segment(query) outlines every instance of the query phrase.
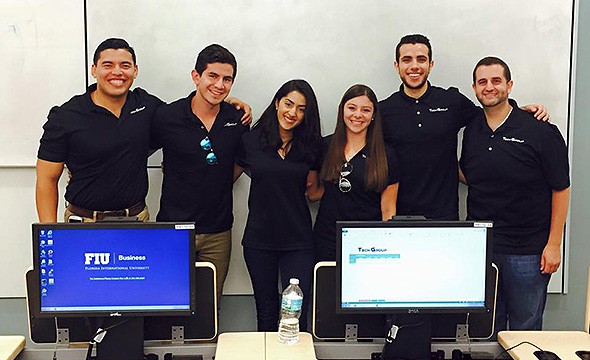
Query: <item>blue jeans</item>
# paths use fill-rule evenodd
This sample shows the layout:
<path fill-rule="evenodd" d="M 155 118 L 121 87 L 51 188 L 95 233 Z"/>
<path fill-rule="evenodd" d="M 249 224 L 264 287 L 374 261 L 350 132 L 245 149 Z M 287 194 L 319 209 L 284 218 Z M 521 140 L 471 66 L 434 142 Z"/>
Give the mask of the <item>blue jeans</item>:
<path fill-rule="evenodd" d="M 521 255 L 493 254 L 493 261 L 499 269 L 499 276 L 495 322 L 495 335 L 499 331 L 508 329 L 513 330 L 541 330 L 544 311 L 550 274 L 542 274 L 540 270 L 540 255 Z"/>
<path fill-rule="evenodd" d="M 289 250 L 283 251 L 261 250 L 244 247 L 243 250 L 245 262 L 252 282 L 257 314 L 257 331 L 277 332 L 278 328 L 281 295 L 278 288 L 279 272 L 281 279 L 281 287 L 283 291 L 289 284 L 289 278 L 298 278 L 300 287 L 303 293 L 303 303 L 299 326 L 301 331 L 307 331 L 307 314 L 311 297 L 311 286 L 314 261 L 313 250 Z"/>

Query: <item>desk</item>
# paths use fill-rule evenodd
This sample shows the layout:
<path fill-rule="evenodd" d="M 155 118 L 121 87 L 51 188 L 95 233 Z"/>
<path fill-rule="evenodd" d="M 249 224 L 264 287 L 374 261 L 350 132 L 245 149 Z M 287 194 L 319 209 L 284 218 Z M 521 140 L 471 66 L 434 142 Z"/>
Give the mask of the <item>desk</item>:
<path fill-rule="evenodd" d="M 265 360 L 265 337 L 263 332 L 236 332 L 234 333 L 223 333 L 219 335 L 215 355 L 215 360 L 231 360 L 235 359 L 252 360 Z"/>
<path fill-rule="evenodd" d="M 24 336 L 0 336 L 0 360 L 11 360 L 15 359 L 18 354 L 24 349 L 25 344 L 25 340 Z"/>
<path fill-rule="evenodd" d="M 224 333 L 219 336 L 215 356 L 215 360 L 236 360 L 234 359 L 246 360 L 316 360 L 311 334 L 300 331 L 300 341 L 296 344 L 290 345 L 278 343 L 278 333 L 274 332 L 236 332 L 234 333 Z"/>
<path fill-rule="evenodd" d="M 590 350 L 590 334 L 582 331 L 502 331 L 498 333 L 498 342 L 506 349 L 518 344 L 523 341 L 528 341 L 536 345 L 542 349 L 554 352 L 559 356 L 561 360 L 581 360 L 574 352 L 580 350 Z M 538 360 L 533 353 L 537 349 L 528 344 L 524 344 L 508 352 L 515 360 Z"/>
<path fill-rule="evenodd" d="M 291 345 L 283 344 L 278 342 L 278 332 L 266 332 L 266 358 L 269 360 L 315 360 L 316 358 L 313 341 L 311 334 L 304 332 L 299 332 L 299 342 Z"/>

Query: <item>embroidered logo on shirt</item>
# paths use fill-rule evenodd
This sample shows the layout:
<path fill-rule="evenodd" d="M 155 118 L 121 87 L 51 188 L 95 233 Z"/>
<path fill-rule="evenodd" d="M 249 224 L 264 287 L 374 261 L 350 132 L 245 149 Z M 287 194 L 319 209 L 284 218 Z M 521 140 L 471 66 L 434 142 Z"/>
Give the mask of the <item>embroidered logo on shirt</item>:
<path fill-rule="evenodd" d="M 437 108 L 433 109 L 429 109 L 430 112 L 444 112 L 448 111 L 448 108 Z"/>
<path fill-rule="evenodd" d="M 134 110 L 130 112 L 130 114 L 134 114 L 144 110 L 145 108 L 145 106 L 144 106 L 140 108 L 137 108 Z"/>
<path fill-rule="evenodd" d="M 225 123 L 224 126 L 225 127 L 230 127 L 235 126 L 239 123 L 235 122 L 237 123 L 233 123 L 227 122 L 229 123 Z"/>
<path fill-rule="evenodd" d="M 503 137 L 503 140 L 506 141 L 521 143 L 524 143 L 525 141 L 526 140 L 517 139 L 513 137 L 511 138 Z"/>

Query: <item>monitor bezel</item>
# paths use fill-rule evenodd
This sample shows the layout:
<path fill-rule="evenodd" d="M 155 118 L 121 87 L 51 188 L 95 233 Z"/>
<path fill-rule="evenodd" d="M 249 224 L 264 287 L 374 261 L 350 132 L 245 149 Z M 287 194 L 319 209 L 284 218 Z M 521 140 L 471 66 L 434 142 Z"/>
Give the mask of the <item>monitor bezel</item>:
<path fill-rule="evenodd" d="M 340 314 L 390 314 L 403 313 L 426 314 L 449 313 L 487 313 L 493 311 L 495 286 L 492 281 L 488 273 L 491 270 L 493 242 L 493 221 L 444 221 L 422 220 L 392 220 L 390 221 L 337 221 L 337 228 L 336 251 L 336 312 Z M 487 229 L 486 234 L 485 295 L 484 306 L 446 307 L 442 306 L 438 307 L 381 307 L 377 308 L 371 307 L 342 307 L 342 263 L 341 259 L 342 255 L 342 229 L 351 227 L 362 228 L 383 228 L 406 227 L 422 228 L 427 227 L 448 227 L 452 228 L 461 227 L 481 227 Z"/>
<path fill-rule="evenodd" d="M 32 223 L 33 274 L 34 274 L 33 296 L 37 296 L 39 300 L 36 305 L 32 310 L 34 316 L 41 318 L 70 317 L 116 317 L 139 316 L 188 316 L 193 315 L 197 307 L 196 300 L 196 270 L 195 266 L 196 258 L 195 225 L 193 222 L 99 222 L 89 223 Z M 174 229 L 178 227 L 188 231 L 189 236 L 189 255 L 188 259 L 190 300 L 189 309 L 157 309 L 123 310 L 109 311 L 105 310 L 57 311 L 47 311 L 41 309 L 41 291 L 40 270 L 39 266 L 40 260 L 39 229 L 51 229 L 72 229 L 74 230 L 85 229 Z"/>

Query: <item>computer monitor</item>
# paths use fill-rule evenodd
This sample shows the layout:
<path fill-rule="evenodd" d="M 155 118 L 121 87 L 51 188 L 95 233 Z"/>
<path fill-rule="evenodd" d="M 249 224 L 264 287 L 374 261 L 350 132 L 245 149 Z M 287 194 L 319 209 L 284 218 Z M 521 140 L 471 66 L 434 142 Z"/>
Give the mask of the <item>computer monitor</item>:
<path fill-rule="evenodd" d="M 33 310 L 37 317 L 107 317 L 189 315 L 194 312 L 196 304 L 194 223 L 153 223 L 133 222 L 129 223 L 73 223 L 33 224 L 33 261 L 35 272 L 35 285 L 39 290 L 40 297 L 39 306 Z"/>
<path fill-rule="evenodd" d="M 469 221 L 429 221 L 425 220 L 382 222 L 338 222 L 337 257 L 336 311 L 340 313 L 375 314 L 387 314 L 403 313 L 416 314 L 484 312 L 493 311 L 494 287 L 486 273 L 490 268 L 492 244 L 492 223 Z"/>
<path fill-rule="evenodd" d="M 386 222 L 337 222 L 337 256 L 336 311 L 342 314 L 387 314 L 386 321 L 388 332 L 382 354 L 382 359 L 397 359 L 401 358 L 430 359 L 432 324 L 432 313 L 451 313 L 492 312 L 494 304 L 494 285 L 487 273 L 491 267 L 492 251 L 492 222 L 456 221 L 394 220 Z"/>

